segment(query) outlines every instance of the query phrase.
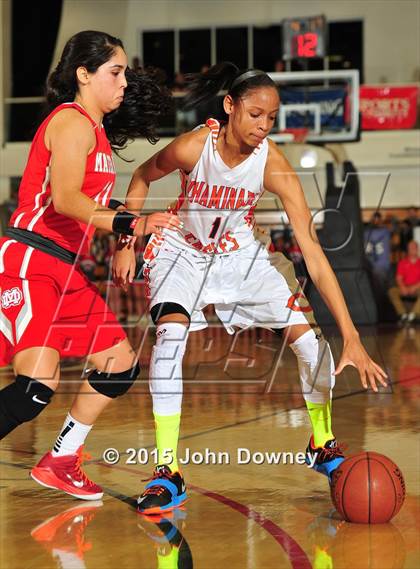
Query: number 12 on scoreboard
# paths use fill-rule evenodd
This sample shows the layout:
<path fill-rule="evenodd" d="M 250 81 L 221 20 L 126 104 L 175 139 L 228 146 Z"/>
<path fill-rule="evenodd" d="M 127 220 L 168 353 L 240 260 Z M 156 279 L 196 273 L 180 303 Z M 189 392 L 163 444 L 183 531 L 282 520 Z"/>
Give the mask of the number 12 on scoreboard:
<path fill-rule="evenodd" d="M 318 37 L 316 33 L 308 32 L 301 35 L 293 36 L 292 57 L 305 58 L 311 58 L 317 56 L 317 49 Z"/>
<path fill-rule="evenodd" d="M 304 59 L 318 57 L 325 57 L 327 53 L 327 42 L 328 38 L 326 18 L 322 15 L 313 17 L 285 19 L 282 23 L 283 53 L 283 59 L 288 60 L 298 58 Z"/>

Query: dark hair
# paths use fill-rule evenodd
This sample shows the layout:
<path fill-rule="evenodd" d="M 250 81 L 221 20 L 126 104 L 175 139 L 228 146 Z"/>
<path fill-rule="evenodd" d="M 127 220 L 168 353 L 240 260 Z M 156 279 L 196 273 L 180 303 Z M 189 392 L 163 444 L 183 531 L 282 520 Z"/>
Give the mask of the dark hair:
<path fill-rule="evenodd" d="M 254 69 L 241 70 L 234 64 L 230 62 L 221 62 L 209 68 L 206 72 L 197 74 L 191 74 L 186 77 L 189 82 L 188 92 L 184 99 L 184 108 L 189 109 L 206 102 L 216 97 L 220 90 L 227 90 L 228 94 L 235 100 L 245 95 L 245 93 L 251 90 L 262 87 L 271 87 L 276 88 L 276 84 L 265 72 Z"/>
<path fill-rule="evenodd" d="M 160 71 L 150 68 L 144 70 L 134 71 L 128 68 L 126 72 L 127 86 L 122 104 L 114 111 L 106 115 L 103 122 L 112 148 L 116 151 L 125 148 L 130 141 L 137 137 L 144 137 L 153 145 L 160 139 L 156 131 L 160 117 L 168 113 L 173 103 L 170 91 L 163 85 Z"/>
<path fill-rule="evenodd" d="M 125 148 L 128 142 L 137 137 L 145 137 L 153 144 L 159 140 L 156 131 L 159 116 L 166 113 L 169 109 L 170 103 L 170 95 L 168 90 L 156 80 L 154 70 L 146 70 L 134 71 L 127 68 L 126 73 L 127 86 L 125 90 L 124 99 L 120 107 L 105 116 L 103 122 L 112 150 L 117 151 Z M 60 104 L 73 101 L 78 91 L 78 86 L 76 72 L 78 67 L 84 66 L 88 72 L 93 73 L 113 56 L 117 47 L 124 49 L 122 41 L 104 32 L 88 30 L 80 32 L 72 36 L 65 45 L 58 65 L 48 78 L 46 88 L 46 106 L 43 113 L 44 117 Z"/>

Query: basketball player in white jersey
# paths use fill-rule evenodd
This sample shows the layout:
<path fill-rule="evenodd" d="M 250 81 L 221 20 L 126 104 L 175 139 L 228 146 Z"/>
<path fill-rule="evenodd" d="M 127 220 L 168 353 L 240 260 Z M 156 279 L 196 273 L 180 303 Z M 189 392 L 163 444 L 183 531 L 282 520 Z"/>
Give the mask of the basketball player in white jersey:
<path fill-rule="evenodd" d="M 152 236 L 145 254 L 146 267 L 145 271 L 152 318 L 158 328 L 150 366 L 150 386 L 153 402 L 159 463 L 150 482 L 138 500 L 138 511 L 149 514 L 166 512 L 182 504 L 186 498 L 185 486 L 176 458 L 182 398 L 182 362 L 189 332 L 207 326 L 201 310 L 208 304 L 214 304 L 216 313 L 230 334 L 237 327 L 262 326 L 277 331 L 282 329 L 291 348 L 297 357 L 300 378 L 313 429 L 307 452 L 315 460 L 314 468 L 329 477 L 344 458 L 331 431 L 331 395 L 335 376 L 348 364 L 359 370 L 362 385 L 377 391 L 377 382 L 385 386 L 386 373 L 367 355 L 351 319 L 338 283 L 313 230 L 311 216 L 298 178 L 277 146 L 266 137 L 275 123 L 279 105 L 278 90 L 268 74 L 257 70 L 239 71 L 232 63 L 221 63 L 196 77 L 187 96 L 187 104 L 191 107 L 213 98 L 222 88 L 227 90 L 223 105 L 227 120 L 224 124 L 210 118 L 202 127 L 178 137 L 135 171 L 128 191 L 126 207 L 134 211 L 141 208 L 147 195 L 150 183 L 179 169 L 182 189 L 175 211 L 184 225 L 180 230 L 166 230 L 158 236 Z M 270 192 L 281 199 L 304 257 L 311 278 L 334 316 L 344 341 L 343 353 L 336 369 L 327 341 L 310 327 L 303 311 L 296 309 L 294 290 L 290 289 L 284 276 L 271 264 L 268 252 L 253 236 L 253 211 L 264 190 Z M 114 275 L 117 284 L 123 285 L 132 278 L 134 258 L 132 251 L 126 249 L 115 258 Z"/>

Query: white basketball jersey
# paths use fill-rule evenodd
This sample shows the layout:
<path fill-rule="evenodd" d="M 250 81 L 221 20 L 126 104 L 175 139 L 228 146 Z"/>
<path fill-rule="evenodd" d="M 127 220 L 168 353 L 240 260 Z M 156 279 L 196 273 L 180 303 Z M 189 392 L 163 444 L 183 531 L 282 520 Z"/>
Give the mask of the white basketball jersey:
<path fill-rule="evenodd" d="M 185 225 L 181 231 L 165 231 L 164 241 L 182 248 L 193 248 L 204 253 L 226 254 L 248 246 L 254 241 L 253 231 L 254 223 L 253 211 L 264 190 L 263 185 L 264 171 L 268 153 L 268 143 L 266 139 L 241 163 L 232 168 L 224 163 L 216 148 L 216 144 L 220 131 L 220 123 L 214 119 L 209 119 L 205 125 L 210 128 L 210 134 L 207 139 L 199 160 L 190 173 L 180 171 L 182 191 L 174 210 Z"/>

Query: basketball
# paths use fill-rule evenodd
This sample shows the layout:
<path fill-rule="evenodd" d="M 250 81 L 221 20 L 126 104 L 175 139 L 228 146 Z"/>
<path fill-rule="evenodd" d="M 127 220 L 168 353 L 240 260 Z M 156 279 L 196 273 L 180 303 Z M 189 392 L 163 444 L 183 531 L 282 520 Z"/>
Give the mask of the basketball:
<path fill-rule="evenodd" d="M 347 521 L 355 523 L 378 524 L 389 522 L 399 511 L 405 499 L 405 485 L 402 473 L 398 466 L 389 458 L 376 452 L 364 452 L 347 458 L 334 472 L 331 489 L 332 500 L 339 514 Z"/>

